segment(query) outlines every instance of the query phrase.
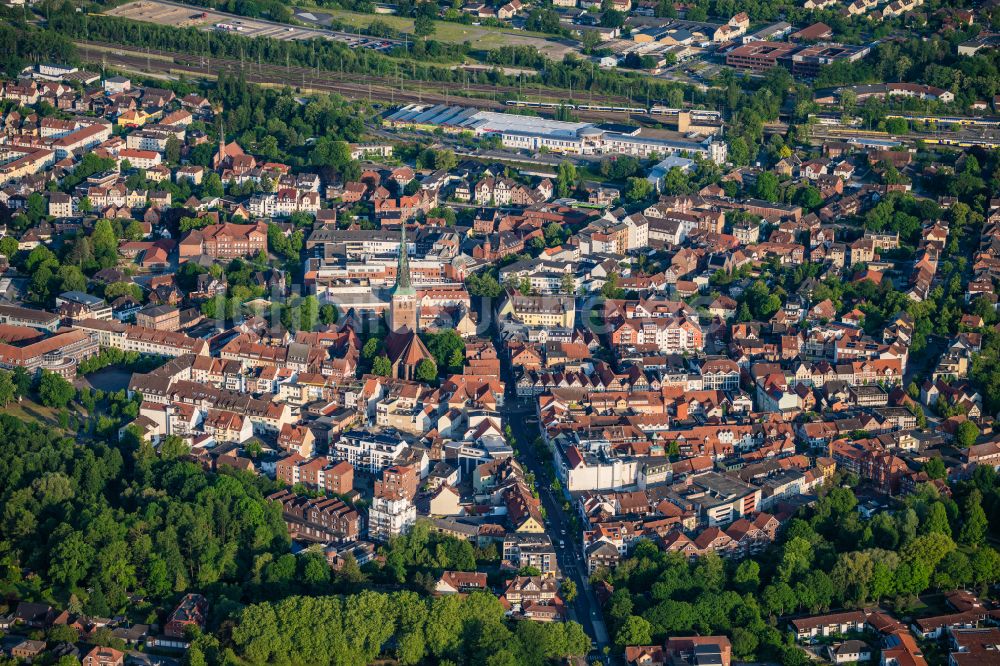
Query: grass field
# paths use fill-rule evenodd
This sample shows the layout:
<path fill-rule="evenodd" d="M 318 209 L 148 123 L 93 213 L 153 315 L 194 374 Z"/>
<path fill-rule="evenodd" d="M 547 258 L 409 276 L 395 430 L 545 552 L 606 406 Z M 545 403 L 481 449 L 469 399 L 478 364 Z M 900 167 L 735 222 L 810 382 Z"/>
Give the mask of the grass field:
<path fill-rule="evenodd" d="M 18 402 L 11 403 L 3 409 L 3 413 L 8 414 L 24 421 L 36 421 L 46 427 L 60 429 L 58 414 L 58 410 L 53 409 L 42 405 L 29 399 L 25 398 Z M 70 413 L 77 412 L 75 402 L 70 408 Z"/>
<path fill-rule="evenodd" d="M 436 29 L 432 38 L 443 42 L 454 43 L 470 42 L 474 49 L 488 50 L 507 45 L 528 45 L 533 46 L 550 57 L 559 58 L 575 49 L 553 37 L 539 33 L 491 27 L 468 25 L 445 21 L 434 21 Z M 375 21 L 380 21 L 401 32 L 413 34 L 413 19 L 385 14 L 374 15 L 335 9 L 297 5 L 297 9 L 328 14 L 347 25 L 354 27 L 366 27 Z"/>

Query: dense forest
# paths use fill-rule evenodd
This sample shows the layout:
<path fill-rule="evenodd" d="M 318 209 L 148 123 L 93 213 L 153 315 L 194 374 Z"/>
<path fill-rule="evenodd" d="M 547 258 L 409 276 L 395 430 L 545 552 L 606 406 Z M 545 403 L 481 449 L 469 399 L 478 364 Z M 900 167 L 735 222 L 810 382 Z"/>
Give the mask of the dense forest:
<path fill-rule="evenodd" d="M 950 590 L 961 586 L 981 590 L 1000 579 L 1000 555 L 986 539 L 1000 535 L 1000 480 L 991 468 L 979 467 L 972 480 L 958 484 L 953 497 L 943 496 L 929 483 L 904 500 L 898 509 L 878 512 L 870 519 L 862 518 L 852 489 L 838 486 L 828 489 L 815 506 L 787 524 L 778 543 L 762 555 L 734 564 L 712 554 L 690 561 L 682 555 L 664 552 L 651 543 L 639 543 L 633 556 L 612 572 L 600 571 L 593 579 L 609 581 L 615 589 L 605 610 L 618 646 L 659 643 L 669 635 L 724 633 L 732 637 L 735 657 L 742 659 L 775 659 L 786 665 L 807 663 L 806 655 L 788 642 L 777 621 L 778 616 L 799 612 L 813 613 L 839 608 L 856 608 L 882 603 L 904 616 L 918 605 L 917 595 L 929 590 Z"/>
<path fill-rule="evenodd" d="M 77 63 L 77 53 L 74 45 L 67 37 L 51 30 L 30 29 L 16 18 L 12 10 L 0 8 L 0 45 L 4 45 L 0 52 L 0 71 L 9 76 L 16 76 L 29 62 L 42 61 L 49 61 L 73 64 Z"/>
<path fill-rule="evenodd" d="M 346 142 L 357 142 L 365 132 L 364 122 L 373 112 L 362 102 L 350 102 L 336 95 L 295 96 L 289 89 L 280 90 L 248 84 L 243 76 L 220 76 L 216 87 L 207 93 L 223 108 L 223 126 L 229 139 L 235 138 L 244 148 L 263 158 L 284 161 L 294 167 L 307 165 L 319 169 L 329 168 L 341 173 L 347 169 L 351 170 L 349 177 L 361 175 L 356 163 L 351 164 L 350 152 Z"/>
<path fill-rule="evenodd" d="M 232 583 L 253 587 L 266 584 L 270 563 L 288 550 L 288 537 L 278 507 L 262 499 L 272 484 L 253 475 L 206 474 L 202 468 L 181 458 L 187 450 L 175 442 L 155 449 L 129 436 L 120 447 L 104 443 L 104 438 L 76 440 L 58 431 L 0 414 L 0 504 L 3 508 L 0 548 L 0 585 L 20 598 L 46 599 L 105 618 L 126 609 L 136 599 L 165 600 L 189 590 L 203 591 Z"/>
<path fill-rule="evenodd" d="M 577 622 L 555 623 L 517 622 L 513 629 L 505 620 L 503 607 L 495 596 L 486 592 L 475 592 L 465 597 L 453 595 L 431 598 L 407 591 L 390 593 L 366 591 L 345 597 L 291 597 L 276 603 L 263 603 L 244 608 L 232 630 L 232 641 L 237 654 L 252 664 L 328 663 L 347 666 L 372 662 L 386 645 L 395 646 L 388 651 L 403 665 L 424 662 L 495 666 L 539 666 L 557 658 L 585 655 L 590 649 L 590 640 Z M 212 638 L 195 644 L 195 651 L 208 656 L 208 664 L 217 662 L 218 644 Z"/>

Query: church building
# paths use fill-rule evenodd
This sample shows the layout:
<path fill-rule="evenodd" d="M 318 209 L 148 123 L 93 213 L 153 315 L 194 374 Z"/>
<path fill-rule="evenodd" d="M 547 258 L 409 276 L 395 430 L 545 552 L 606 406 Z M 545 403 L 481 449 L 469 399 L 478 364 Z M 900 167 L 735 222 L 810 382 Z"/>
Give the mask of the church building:
<path fill-rule="evenodd" d="M 415 333 L 418 329 L 417 298 L 416 290 L 412 287 L 407 246 L 405 223 L 401 227 L 401 238 L 395 286 L 392 291 L 389 310 L 388 327 L 390 332 L 402 332 L 404 328 Z"/>

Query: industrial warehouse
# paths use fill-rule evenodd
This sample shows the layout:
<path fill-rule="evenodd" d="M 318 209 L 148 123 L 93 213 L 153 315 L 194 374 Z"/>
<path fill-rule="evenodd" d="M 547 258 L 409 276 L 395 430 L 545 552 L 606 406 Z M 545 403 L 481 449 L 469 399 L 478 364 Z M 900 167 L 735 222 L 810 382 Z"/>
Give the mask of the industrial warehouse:
<path fill-rule="evenodd" d="M 408 105 L 389 113 L 384 119 L 384 124 L 389 127 L 433 131 L 439 129 L 448 132 L 471 132 L 478 136 L 499 136 L 504 147 L 534 151 L 544 150 L 558 153 L 587 155 L 604 154 L 626 154 L 641 157 L 677 155 L 700 155 L 716 163 L 726 162 L 727 145 L 715 137 L 692 133 L 682 134 L 683 139 L 673 139 L 648 136 L 643 129 L 632 125 L 559 121 L 533 116 L 493 112 L 443 105 Z"/>

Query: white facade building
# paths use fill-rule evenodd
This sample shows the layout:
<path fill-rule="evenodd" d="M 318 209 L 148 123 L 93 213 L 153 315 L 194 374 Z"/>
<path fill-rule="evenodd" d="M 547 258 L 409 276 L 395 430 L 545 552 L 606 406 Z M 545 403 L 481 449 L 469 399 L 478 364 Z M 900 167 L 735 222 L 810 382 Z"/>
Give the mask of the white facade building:
<path fill-rule="evenodd" d="M 336 461 L 345 460 L 350 463 L 355 470 L 375 475 L 394 464 L 404 453 L 408 447 L 407 443 L 401 439 L 387 434 L 378 434 L 361 431 L 351 431 L 344 434 L 339 440 L 330 443 L 330 457 Z"/>
<path fill-rule="evenodd" d="M 410 500 L 404 497 L 394 497 L 374 496 L 369 512 L 369 539 L 386 542 L 392 538 L 408 532 L 416 522 L 416 508 Z"/>

